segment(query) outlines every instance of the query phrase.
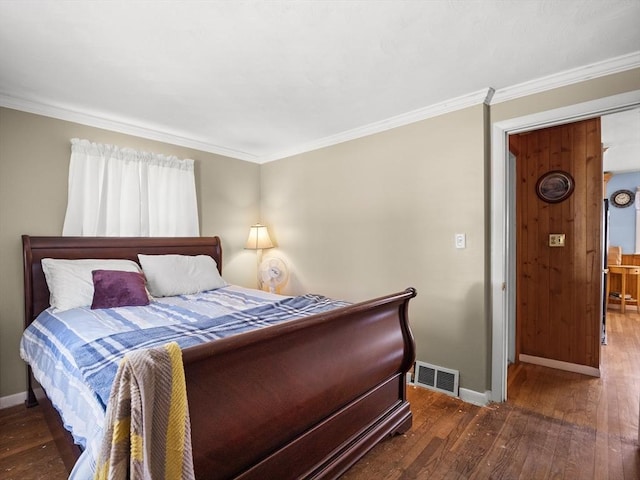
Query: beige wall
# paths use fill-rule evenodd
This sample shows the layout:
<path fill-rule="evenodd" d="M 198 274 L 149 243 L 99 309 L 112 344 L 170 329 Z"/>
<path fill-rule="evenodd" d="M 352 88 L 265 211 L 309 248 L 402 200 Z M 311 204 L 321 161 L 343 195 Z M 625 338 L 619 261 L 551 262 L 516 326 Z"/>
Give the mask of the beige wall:
<path fill-rule="evenodd" d="M 23 326 L 23 281 L 21 253 L 21 235 L 60 235 L 66 206 L 68 165 L 70 154 L 70 138 L 77 137 L 136 149 L 194 159 L 196 163 L 196 175 L 201 231 L 201 235 L 220 235 L 223 242 L 224 277 L 231 282 L 249 286 L 255 286 L 255 254 L 242 249 L 250 225 L 257 221 L 259 205 L 259 165 L 203 152 L 4 108 L 0 108 L 0 397 L 25 391 L 25 366 L 19 356 L 19 342 Z"/>
<path fill-rule="evenodd" d="M 270 227 L 292 271 L 289 290 L 295 293 L 310 291 L 355 301 L 398 291 L 412 285 L 419 293 L 410 306 L 411 324 L 416 337 L 418 359 L 460 370 L 463 387 L 485 391 L 488 350 L 484 253 L 487 248 L 485 236 L 485 157 L 484 106 L 470 108 L 305 154 L 263 165 L 261 176 L 261 215 Z M 459 250 L 454 247 L 454 233 L 467 234 L 467 249 Z"/>

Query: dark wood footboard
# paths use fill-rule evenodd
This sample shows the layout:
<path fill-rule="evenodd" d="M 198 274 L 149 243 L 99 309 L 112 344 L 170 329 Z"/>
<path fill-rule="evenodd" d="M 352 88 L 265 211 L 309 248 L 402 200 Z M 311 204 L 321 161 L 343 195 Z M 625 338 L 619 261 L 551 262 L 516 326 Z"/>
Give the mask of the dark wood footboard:
<path fill-rule="evenodd" d="M 252 479 L 337 478 L 385 436 L 406 431 L 411 426 L 412 416 L 406 397 L 405 376 L 416 358 L 414 340 L 408 324 L 408 303 L 417 293 L 410 287 L 403 292 L 185 349 L 183 355 L 191 423 L 194 466 L 198 479 Z M 41 258 L 125 258 L 137 260 L 137 253 L 211 254 L 221 271 L 222 257 L 219 238 L 119 238 L 35 237 L 23 236 L 25 287 L 25 327 L 48 305 L 48 291 L 40 263 Z M 71 466 L 78 447 L 63 449 L 66 465 Z M 35 387 L 29 374 L 29 398 L 33 404 Z M 58 419 L 48 418 L 50 427 L 61 424 Z M 55 409 L 49 408 L 50 417 L 57 416 Z"/>
<path fill-rule="evenodd" d="M 407 321 L 407 304 L 416 291 L 409 289 L 404 292 L 261 330 L 186 349 L 183 353 L 189 405 L 192 418 L 192 436 L 195 469 L 198 478 L 224 479 L 229 478 L 256 479 L 333 478 L 341 474 L 386 435 L 405 431 L 411 426 L 411 413 L 405 395 L 405 374 L 414 362 L 414 343 Z"/>

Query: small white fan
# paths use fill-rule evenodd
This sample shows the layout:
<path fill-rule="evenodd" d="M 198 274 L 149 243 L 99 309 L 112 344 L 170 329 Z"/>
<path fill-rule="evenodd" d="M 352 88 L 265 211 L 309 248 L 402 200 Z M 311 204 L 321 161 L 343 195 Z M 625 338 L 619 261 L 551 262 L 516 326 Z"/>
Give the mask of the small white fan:
<path fill-rule="evenodd" d="M 273 257 L 265 259 L 261 262 L 259 270 L 260 274 L 260 278 L 264 284 L 268 284 L 270 293 L 276 293 L 278 287 L 285 285 L 287 282 L 289 273 L 286 265 L 284 261 L 277 257 Z"/>

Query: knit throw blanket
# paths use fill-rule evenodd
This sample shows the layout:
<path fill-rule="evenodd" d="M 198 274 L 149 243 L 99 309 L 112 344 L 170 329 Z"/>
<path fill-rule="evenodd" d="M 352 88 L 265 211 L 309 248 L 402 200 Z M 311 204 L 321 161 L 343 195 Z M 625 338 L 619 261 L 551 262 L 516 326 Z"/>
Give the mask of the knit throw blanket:
<path fill-rule="evenodd" d="M 189 416 L 181 351 L 177 343 L 173 342 L 161 347 L 134 351 L 125 355 L 118 368 L 109 399 L 105 421 L 105 432 L 94 479 L 98 480 L 155 479 L 194 479 Z"/>

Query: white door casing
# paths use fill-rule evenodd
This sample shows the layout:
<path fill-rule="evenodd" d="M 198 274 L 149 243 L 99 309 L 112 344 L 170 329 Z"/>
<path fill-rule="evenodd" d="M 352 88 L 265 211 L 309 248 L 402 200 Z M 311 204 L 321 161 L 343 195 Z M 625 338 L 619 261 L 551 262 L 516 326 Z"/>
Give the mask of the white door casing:
<path fill-rule="evenodd" d="M 492 337 L 491 400 L 497 402 L 505 401 L 507 397 L 506 387 L 509 331 L 510 317 L 515 314 L 515 246 L 514 217 L 511 213 L 515 207 L 513 197 L 509 192 L 513 191 L 513 178 L 508 145 L 508 135 L 586 119 L 640 106 L 640 89 L 630 92 L 499 122 L 492 123 L 491 140 L 491 285 Z"/>

